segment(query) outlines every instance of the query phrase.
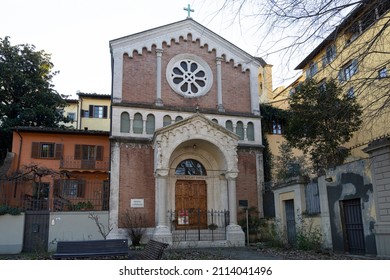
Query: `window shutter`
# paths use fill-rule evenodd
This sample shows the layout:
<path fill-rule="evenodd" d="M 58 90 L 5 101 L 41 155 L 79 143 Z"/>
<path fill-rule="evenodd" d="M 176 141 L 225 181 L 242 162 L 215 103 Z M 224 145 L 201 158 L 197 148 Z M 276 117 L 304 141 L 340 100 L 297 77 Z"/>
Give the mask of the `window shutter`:
<path fill-rule="evenodd" d="M 31 158 L 39 158 L 39 151 L 40 143 L 38 142 L 34 142 L 32 143 Z"/>
<path fill-rule="evenodd" d="M 55 144 L 55 159 L 60 159 L 62 158 L 62 154 L 63 144 Z"/>
<path fill-rule="evenodd" d="M 97 146 L 96 149 L 96 160 L 101 161 L 103 160 L 103 146 Z"/>
<path fill-rule="evenodd" d="M 76 143 L 75 148 L 74 159 L 76 160 L 80 160 L 81 158 L 81 145 L 77 144 Z"/>
<path fill-rule="evenodd" d="M 89 105 L 89 117 L 92 118 L 94 113 L 93 106 L 94 105 Z"/>
<path fill-rule="evenodd" d="M 108 107 L 107 106 L 103 106 L 103 118 L 107 118 L 108 112 Z"/>

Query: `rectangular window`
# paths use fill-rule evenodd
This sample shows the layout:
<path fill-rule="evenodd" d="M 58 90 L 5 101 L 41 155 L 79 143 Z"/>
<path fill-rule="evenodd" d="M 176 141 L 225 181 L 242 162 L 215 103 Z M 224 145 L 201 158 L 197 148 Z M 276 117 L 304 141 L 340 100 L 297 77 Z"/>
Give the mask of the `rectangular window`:
<path fill-rule="evenodd" d="M 95 145 L 77 145 L 79 144 L 75 145 L 75 152 L 74 156 L 75 160 L 97 160 L 99 161 L 103 160 L 103 146 Z"/>
<path fill-rule="evenodd" d="M 68 116 L 68 118 L 71 122 L 75 122 L 76 120 L 76 114 L 73 112 L 69 112 L 67 116 Z"/>
<path fill-rule="evenodd" d="M 107 118 L 108 108 L 107 106 L 89 105 L 89 117 L 92 118 Z"/>
<path fill-rule="evenodd" d="M 63 181 L 62 196 L 67 197 L 74 197 L 72 198 L 80 197 L 84 197 L 84 185 L 83 181 L 73 180 L 65 180 Z"/>
<path fill-rule="evenodd" d="M 62 144 L 51 143 L 39 142 L 32 142 L 31 158 L 53 159 L 60 159 L 62 155 Z"/>
<path fill-rule="evenodd" d="M 306 79 L 310 79 L 314 77 L 313 76 L 318 72 L 318 67 L 317 63 L 312 62 L 309 67 L 306 71 Z"/>
<path fill-rule="evenodd" d="M 326 52 L 325 57 L 324 55 L 322 61 L 323 63 L 323 67 L 330 63 L 335 59 L 336 55 L 336 49 L 335 45 L 331 45 L 326 48 Z"/>
<path fill-rule="evenodd" d="M 272 124 L 272 134 L 274 134 L 281 135 L 282 133 L 282 125 L 279 121 L 275 121 L 275 119 Z"/>
<path fill-rule="evenodd" d="M 319 84 L 318 88 L 320 92 L 325 92 L 326 90 L 326 80 L 324 79 L 322 79 Z"/>
<path fill-rule="evenodd" d="M 385 67 L 383 68 L 381 68 L 378 72 L 378 78 L 386 78 L 387 76 L 387 68 Z"/>
<path fill-rule="evenodd" d="M 353 98 L 355 95 L 354 88 L 352 87 L 348 89 L 347 93 L 347 97 L 349 98 Z"/>
<path fill-rule="evenodd" d="M 338 77 L 340 82 L 342 82 L 350 80 L 352 76 L 356 74 L 358 71 L 358 66 L 356 58 L 343 67 L 339 72 L 339 73 Z"/>
<path fill-rule="evenodd" d="M 54 143 L 41 143 L 40 157 L 43 158 L 53 158 L 54 156 Z"/>

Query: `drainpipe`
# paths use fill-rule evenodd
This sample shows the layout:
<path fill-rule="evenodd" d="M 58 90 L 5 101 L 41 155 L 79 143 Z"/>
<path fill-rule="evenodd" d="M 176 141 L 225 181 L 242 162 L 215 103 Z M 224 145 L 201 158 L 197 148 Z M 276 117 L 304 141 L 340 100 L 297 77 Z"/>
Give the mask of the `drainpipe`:
<path fill-rule="evenodd" d="M 81 125 L 83 116 L 82 115 L 82 111 L 83 105 L 82 107 L 83 98 L 79 96 L 80 102 L 79 114 L 80 118 L 79 124 L 79 128 L 80 130 L 82 126 Z"/>

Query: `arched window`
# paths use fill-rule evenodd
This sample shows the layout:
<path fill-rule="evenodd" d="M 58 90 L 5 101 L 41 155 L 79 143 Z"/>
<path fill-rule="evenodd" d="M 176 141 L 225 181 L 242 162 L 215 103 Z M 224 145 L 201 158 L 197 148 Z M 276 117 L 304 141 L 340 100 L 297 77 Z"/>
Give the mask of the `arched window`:
<path fill-rule="evenodd" d="M 244 140 L 244 132 L 243 123 L 240 121 L 237 122 L 236 130 L 236 134 L 239 135 L 240 139 L 240 140 Z"/>
<path fill-rule="evenodd" d="M 143 122 L 142 115 L 140 113 L 136 113 L 134 116 L 133 125 L 133 133 L 138 134 L 142 134 L 143 132 Z"/>
<path fill-rule="evenodd" d="M 170 116 L 169 115 L 165 115 L 163 118 L 163 127 L 164 127 L 171 124 L 172 120 Z"/>
<path fill-rule="evenodd" d="M 212 120 L 214 123 L 218 124 L 218 120 L 214 118 Z"/>
<path fill-rule="evenodd" d="M 254 133 L 254 126 L 252 122 L 249 122 L 247 126 L 247 138 L 249 141 L 253 141 L 255 140 Z"/>
<path fill-rule="evenodd" d="M 179 116 L 178 115 L 175 119 L 175 123 L 176 122 L 183 120 L 183 117 Z"/>
<path fill-rule="evenodd" d="M 153 114 L 149 114 L 147 117 L 146 124 L 146 133 L 149 134 L 153 134 L 155 130 L 155 116 Z"/>
<path fill-rule="evenodd" d="M 204 167 L 199 161 L 192 159 L 188 159 L 181 161 L 176 168 L 175 173 L 177 175 L 194 175 L 205 176 L 207 175 L 206 171 Z"/>
<path fill-rule="evenodd" d="M 120 128 L 120 132 L 129 133 L 130 131 L 130 118 L 128 113 L 127 112 L 123 112 L 121 115 Z"/>
<path fill-rule="evenodd" d="M 233 126 L 232 121 L 228 120 L 227 120 L 225 124 L 226 128 L 227 130 L 228 128 L 228 130 L 233 132 Z"/>

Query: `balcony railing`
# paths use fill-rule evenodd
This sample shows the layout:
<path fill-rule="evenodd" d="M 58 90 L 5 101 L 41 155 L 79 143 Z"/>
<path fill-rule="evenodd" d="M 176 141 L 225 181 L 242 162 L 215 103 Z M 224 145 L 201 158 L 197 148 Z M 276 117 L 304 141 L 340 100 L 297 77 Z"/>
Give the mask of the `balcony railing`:
<path fill-rule="evenodd" d="M 109 158 L 103 158 L 103 160 L 90 159 L 88 160 L 79 160 L 73 159 L 75 158 L 71 156 L 67 156 L 60 160 L 60 168 L 63 169 L 92 170 L 103 170 L 108 171 L 109 167 Z"/>

